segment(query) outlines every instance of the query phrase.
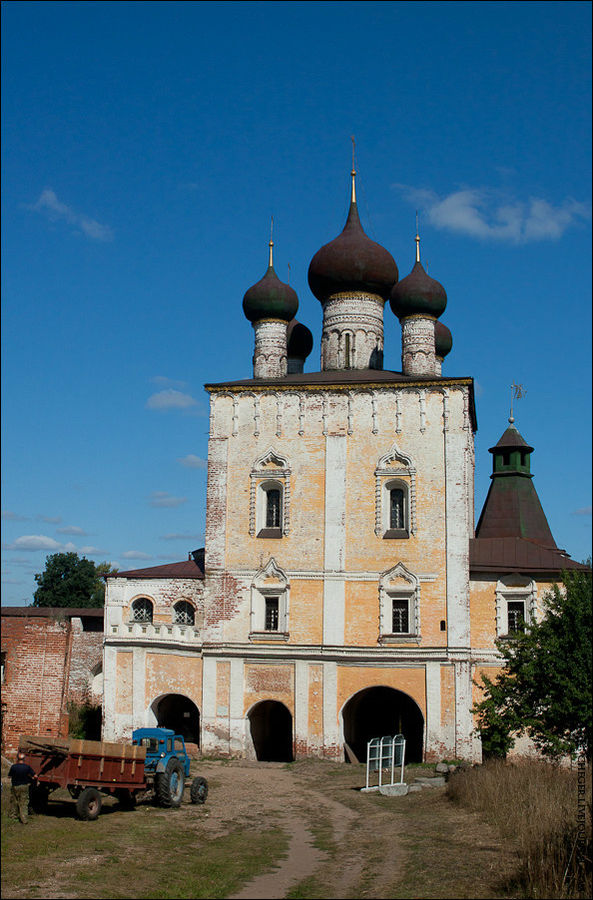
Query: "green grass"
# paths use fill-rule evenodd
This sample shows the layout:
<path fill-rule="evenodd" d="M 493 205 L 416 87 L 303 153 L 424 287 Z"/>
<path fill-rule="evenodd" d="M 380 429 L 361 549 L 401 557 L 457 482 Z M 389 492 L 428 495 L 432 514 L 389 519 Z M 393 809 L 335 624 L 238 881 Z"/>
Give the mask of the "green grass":
<path fill-rule="evenodd" d="M 276 827 L 242 833 L 236 830 L 210 841 L 200 835 L 199 812 L 180 810 L 159 810 L 150 806 L 140 806 L 135 812 L 124 812 L 106 800 L 103 814 L 94 822 L 81 822 L 71 817 L 73 804 L 50 804 L 50 815 L 32 817 L 25 827 L 2 811 L 2 896 L 7 900 L 18 895 L 33 898 L 46 898 L 49 886 L 56 895 L 119 900 L 140 897 L 157 900 L 181 898 L 226 898 L 252 878 L 273 868 L 288 852 L 288 836 Z"/>

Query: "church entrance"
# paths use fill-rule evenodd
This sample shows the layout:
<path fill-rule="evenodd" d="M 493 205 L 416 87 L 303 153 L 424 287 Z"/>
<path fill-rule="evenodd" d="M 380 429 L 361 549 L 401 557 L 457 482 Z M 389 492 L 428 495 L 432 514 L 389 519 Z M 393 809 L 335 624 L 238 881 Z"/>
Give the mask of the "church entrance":
<path fill-rule="evenodd" d="M 293 752 L 292 715 L 284 704 L 276 701 L 266 700 L 255 705 L 248 715 L 252 739 L 257 761 L 269 761 L 290 762 L 294 760 Z"/>
<path fill-rule="evenodd" d="M 181 735 L 186 742 L 194 743 L 199 746 L 200 740 L 200 716 L 198 708 L 188 697 L 178 694 L 169 694 L 162 697 L 153 704 L 153 711 L 157 720 L 157 727 L 168 728 Z"/>
<path fill-rule="evenodd" d="M 423 716 L 416 702 L 408 695 L 398 690 L 383 686 L 378 686 L 362 690 L 349 699 L 343 710 L 344 738 L 360 763 L 366 762 L 367 742 L 374 738 L 388 735 L 403 734 L 406 739 L 406 763 L 421 762 L 423 757 L 423 743 L 424 721 Z"/>

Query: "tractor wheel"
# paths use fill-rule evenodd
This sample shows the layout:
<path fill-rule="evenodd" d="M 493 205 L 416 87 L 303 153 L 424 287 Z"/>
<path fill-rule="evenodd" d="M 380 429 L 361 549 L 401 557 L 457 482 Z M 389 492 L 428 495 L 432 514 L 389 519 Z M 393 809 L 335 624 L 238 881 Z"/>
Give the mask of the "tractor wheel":
<path fill-rule="evenodd" d="M 158 773 L 155 777 L 155 791 L 157 800 L 160 806 L 165 807 L 179 807 L 181 804 L 185 782 L 185 776 L 183 767 L 178 759 L 171 759 L 168 764 L 165 773 Z"/>
<path fill-rule="evenodd" d="M 101 795 L 95 788 L 89 787 L 83 790 L 76 802 L 76 813 L 78 818 L 82 820 L 95 820 L 100 814 L 102 803 Z"/>
<path fill-rule="evenodd" d="M 116 789 L 115 794 L 116 798 L 120 806 L 125 809 L 134 809 L 136 805 L 137 800 L 135 792 L 129 789 Z"/>
<path fill-rule="evenodd" d="M 191 802 L 195 804 L 204 804 L 208 795 L 208 783 L 206 779 L 202 777 L 195 777 L 192 782 L 190 789 Z"/>

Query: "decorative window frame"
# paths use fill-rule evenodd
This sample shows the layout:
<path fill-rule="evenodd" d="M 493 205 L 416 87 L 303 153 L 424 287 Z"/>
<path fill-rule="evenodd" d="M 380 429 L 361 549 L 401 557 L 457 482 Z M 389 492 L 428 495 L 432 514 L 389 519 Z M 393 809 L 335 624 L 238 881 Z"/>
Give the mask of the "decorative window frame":
<path fill-rule="evenodd" d="M 420 620 L 420 582 L 418 577 L 407 569 L 408 568 L 401 562 L 382 574 L 379 582 L 379 643 L 417 642 L 421 639 Z M 408 599 L 409 605 L 408 615 L 411 630 L 407 633 L 393 633 L 392 629 L 393 621 L 393 599 Z"/>
<path fill-rule="evenodd" d="M 251 585 L 250 620 L 250 629 L 249 640 L 254 641 L 287 641 L 289 636 L 289 607 L 290 583 L 286 572 L 278 566 L 275 560 L 271 557 L 265 567 L 259 570 L 254 577 Z M 272 596 L 278 597 L 278 630 L 265 630 L 265 599 Z"/>
<path fill-rule="evenodd" d="M 534 580 L 522 575 L 508 575 L 498 580 L 496 587 L 496 634 L 498 638 L 512 637 L 513 632 L 509 636 L 508 623 L 508 602 L 519 601 L 524 602 L 525 616 L 525 622 L 526 626 L 536 621 L 538 610 L 537 585 Z"/>
<path fill-rule="evenodd" d="M 250 474 L 249 532 L 252 538 L 265 528 L 265 496 L 266 487 L 277 486 L 281 492 L 281 520 L 280 537 L 290 533 L 290 482 L 291 470 L 287 459 L 270 447 L 265 453 L 256 459 L 252 466 Z"/>
<path fill-rule="evenodd" d="M 403 538 L 416 534 L 417 526 L 416 503 L 416 468 L 411 458 L 405 454 L 394 444 L 390 450 L 379 459 L 375 471 L 375 533 L 377 537 L 386 537 Z M 407 524 L 407 528 L 390 533 L 389 498 L 389 492 L 391 488 L 396 486 L 404 489 L 404 500 Z"/>

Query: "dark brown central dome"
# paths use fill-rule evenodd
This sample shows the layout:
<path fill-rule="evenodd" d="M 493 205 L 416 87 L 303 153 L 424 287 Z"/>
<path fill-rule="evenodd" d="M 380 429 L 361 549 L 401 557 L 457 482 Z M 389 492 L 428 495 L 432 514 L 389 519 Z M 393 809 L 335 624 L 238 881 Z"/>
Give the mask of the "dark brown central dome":
<path fill-rule="evenodd" d="M 322 303 L 331 295 L 341 292 L 360 292 L 378 294 L 386 301 L 391 289 L 398 279 L 398 269 L 393 257 L 385 248 L 368 238 L 360 223 L 356 200 L 353 198 L 345 226 L 341 234 L 317 252 L 310 263 L 308 274 L 309 285 L 313 293 Z"/>

